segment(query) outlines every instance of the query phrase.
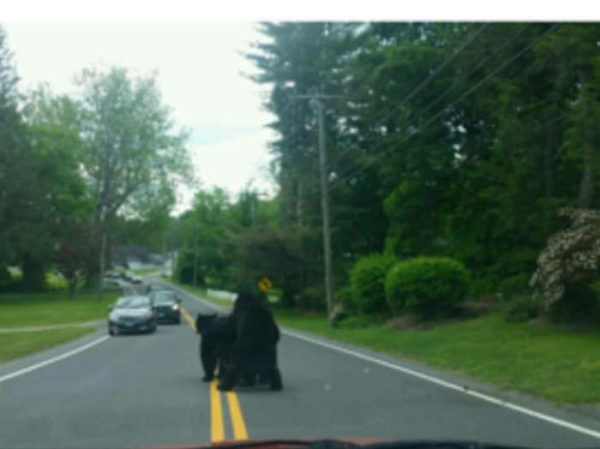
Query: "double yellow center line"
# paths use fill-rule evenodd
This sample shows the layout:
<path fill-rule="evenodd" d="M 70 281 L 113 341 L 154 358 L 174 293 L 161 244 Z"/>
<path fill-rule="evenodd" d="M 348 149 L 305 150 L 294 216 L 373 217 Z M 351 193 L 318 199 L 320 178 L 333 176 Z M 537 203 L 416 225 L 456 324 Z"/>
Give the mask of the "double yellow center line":
<path fill-rule="evenodd" d="M 211 422 L 210 420 L 211 440 L 212 443 L 221 442 L 225 440 L 225 428 L 221 394 L 217 387 L 217 382 L 213 380 L 209 385 Z M 236 392 L 230 391 L 225 394 L 226 395 L 233 432 L 233 440 L 248 440 L 248 435 L 241 407 Z M 181 306 L 181 313 L 188 324 L 195 330 L 195 322 L 191 315 Z"/>
<path fill-rule="evenodd" d="M 212 381 L 210 385 L 211 419 L 211 442 L 220 442 L 225 440 L 225 429 L 222 409 L 220 392 L 217 388 L 217 381 Z M 248 440 L 248 434 L 237 395 L 232 391 L 228 391 L 226 395 L 233 431 L 234 440 Z"/>

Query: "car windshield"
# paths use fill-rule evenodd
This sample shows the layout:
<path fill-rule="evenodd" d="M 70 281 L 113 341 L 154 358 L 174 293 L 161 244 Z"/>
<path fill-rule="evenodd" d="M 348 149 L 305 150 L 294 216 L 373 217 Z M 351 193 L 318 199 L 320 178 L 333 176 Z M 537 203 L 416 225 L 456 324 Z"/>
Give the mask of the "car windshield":
<path fill-rule="evenodd" d="M 121 309 L 125 308 L 130 309 L 150 308 L 150 303 L 148 299 L 143 297 L 128 297 L 119 299 L 115 305 L 115 308 Z"/>
<path fill-rule="evenodd" d="M 546 449 L 600 449 L 600 1 L 565 1 L 473 1 L 462 11 L 458 1 L 275 1 L 263 12 L 256 1 L 67 0 L 4 0 L 0 9 L 0 448 L 190 448 L 208 444 L 293 439 L 299 447 L 314 438 L 348 441 L 314 444 L 315 449 L 356 449 L 352 444 L 381 441 L 431 442 L 431 449 L 479 449 L 476 442 Z M 225 15 L 216 21 L 205 18 L 221 7 Z M 11 17 L 10 8 L 23 8 L 22 14 Z M 441 448 L 436 442 L 461 442 Z"/>
<path fill-rule="evenodd" d="M 153 298 L 156 305 L 171 305 L 176 303 L 175 299 L 176 298 L 171 295 L 167 294 L 159 294 Z"/>

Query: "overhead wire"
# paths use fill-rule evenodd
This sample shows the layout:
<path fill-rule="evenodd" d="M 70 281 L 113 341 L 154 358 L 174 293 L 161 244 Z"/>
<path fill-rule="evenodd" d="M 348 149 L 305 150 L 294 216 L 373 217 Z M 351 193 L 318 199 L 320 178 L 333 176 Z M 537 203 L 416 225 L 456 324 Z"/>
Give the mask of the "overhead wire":
<path fill-rule="evenodd" d="M 515 54 L 496 69 L 487 75 L 465 92 L 440 110 L 432 117 L 412 133 L 403 138 L 398 144 L 403 144 L 450 110 L 454 106 L 481 87 L 487 81 L 493 77 L 529 50 L 541 40 L 548 35 L 556 30 L 562 24 L 556 23 L 533 40 L 526 46 Z M 365 165 L 355 170 L 352 169 L 344 171 L 329 184 L 333 186 L 346 179 L 350 179 L 349 174 L 354 177 L 371 167 L 375 163 L 394 150 L 396 148 L 391 148 L 381 153 Z"/>
<path fill-rule="evenodd" d="M 443 71 L 442 70 L 455 60 L 462 51 L 463 51 L 490 26 L 490 22 L 486 22 L 473 33 L 453 51 L 452 55 L 441 63 L 440 65 L 431 72 L 429 76 L 414 88 L 391 110 L 375 121 L 374 127 L 377 127 L 399 110 L 402 106 L 420 92 Z M 351 150 L 346 150 L 340 154 L 332 161 L 327 164 L 327 168 L 329 168 L 343 157 L 343 156 Z"/>

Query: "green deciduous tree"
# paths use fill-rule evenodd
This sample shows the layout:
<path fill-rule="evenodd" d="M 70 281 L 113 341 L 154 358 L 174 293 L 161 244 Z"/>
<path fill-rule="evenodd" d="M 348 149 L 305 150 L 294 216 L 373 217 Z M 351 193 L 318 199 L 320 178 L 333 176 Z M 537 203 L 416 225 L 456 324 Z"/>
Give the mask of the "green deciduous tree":
<path fill-rule="evenodd" d="M 154 200 L 157 196 L 168 203 L 172 196 L 173 176 L 187 174 L 187 154 L 184 146 L 186 133 L 174 131 L 169 111 L 162 102 L 155 80 L 151 78 L 133 78 L 123 69 L 114 68 L 106 72 L 90 69 L 84 70 L 79 79 L 79 84 L 82 90 L 80 105 L 80 133 L 84 142 L 83 165 L 95 208 L 94 220 L 100 245 L 99 262 L 100 275 L 104 271 L 108 229 L 117 212 L 125 210 L 131 213 L 144 214 L 147 210 L 148 202 Z"/>

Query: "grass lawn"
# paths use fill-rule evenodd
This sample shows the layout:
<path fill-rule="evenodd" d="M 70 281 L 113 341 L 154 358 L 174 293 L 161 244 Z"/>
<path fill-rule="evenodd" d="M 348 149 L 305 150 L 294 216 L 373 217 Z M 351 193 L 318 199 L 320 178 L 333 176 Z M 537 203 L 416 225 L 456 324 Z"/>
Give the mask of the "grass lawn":
<path fill-rule="evenodd" d="M 98 302 L 95 293 L 76 293 L 74 299 L 69 299 L 66 292 L 43 292 L 41 293 L 12 293 L 0 294 L 0 327 L 17 327 L 58 324 L 103 319 L 108 316 L 108 306 L 113 304 L 119 293 L 105 293 L 103 302 Z"/>
<path fill-rule="evenodd" d="M 281 325 L 314 333 L 330 338 L 418 361 L 459 374 L 463 374 L 492 383 L 503 388 L 534 394 L 556 402 L 581 403 L 600 403 L 600 332 L 573 332 L 524 323 L 507 323 L 500 312 L 493 313 L 468 321 L 440 326 L 425 330 L 398 331 L 378 326 L 349 329 L 341 328 L 331 329 L 323 317 L 306 315 L 276 310 L 276 318 Z"/>
<path fill-rule="evenodd" d="M 26 332 L 0 333 L 0 363 L 53 347 L 65 342 L 79 338 L 87 334 L 94 332 L 94 328 L 66 328 L 62 329 L 36 332 Z"/>

